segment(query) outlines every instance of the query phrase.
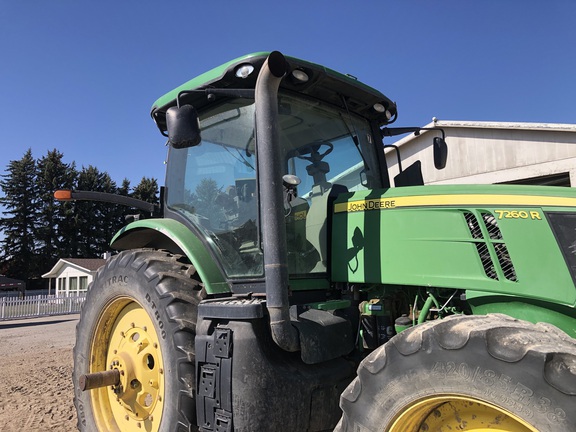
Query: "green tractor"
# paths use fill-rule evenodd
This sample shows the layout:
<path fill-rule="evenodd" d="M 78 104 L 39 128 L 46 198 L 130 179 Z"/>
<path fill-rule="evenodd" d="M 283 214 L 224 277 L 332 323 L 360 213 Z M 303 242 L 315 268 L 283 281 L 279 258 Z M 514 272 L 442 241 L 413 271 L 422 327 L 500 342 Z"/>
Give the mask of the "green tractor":
<path fill-rule="evenodd" d="M 410 132 L 429 134 L 437 169 L 446 164 L 447 152 L 443 131 L 388 127 L 397 117 L 396 105 L 384 95 L 351 77 L 312 63 L 273 52 L 248 55 L 229 62 L 186 83 L 157 100 L 150 114 L 169 143 L 166 180 L 159 206 L 85 192 L 59 192 L 60 199 L 100 199 L 140 206 L 141 215 L 115 235 L 110 245 L 119 252 L 101 268 L 90 287 L 77 329 L 73 374 L 79 430 L 87 431 L 200 431 L 204 432 L 315 431 L 501 431 L 511 432 L 576 431 L 576 192 L 569 188 L 494 185 L 424 186 L 419 162 L 407 168 L 391 181 L 387 169 L 384 137 Z"/>

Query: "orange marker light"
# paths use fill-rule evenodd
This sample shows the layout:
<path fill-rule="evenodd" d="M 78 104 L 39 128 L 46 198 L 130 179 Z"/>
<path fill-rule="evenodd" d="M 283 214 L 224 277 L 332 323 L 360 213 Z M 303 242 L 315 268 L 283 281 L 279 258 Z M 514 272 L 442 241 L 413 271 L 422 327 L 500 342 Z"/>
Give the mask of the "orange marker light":
<path fill-rule="evenodd" d="M 72 191 L 68 190 L 58 190 L 54 192 L 54 197 L 56 200 L 63 201 L 67 201 L 72 200 Z"/>

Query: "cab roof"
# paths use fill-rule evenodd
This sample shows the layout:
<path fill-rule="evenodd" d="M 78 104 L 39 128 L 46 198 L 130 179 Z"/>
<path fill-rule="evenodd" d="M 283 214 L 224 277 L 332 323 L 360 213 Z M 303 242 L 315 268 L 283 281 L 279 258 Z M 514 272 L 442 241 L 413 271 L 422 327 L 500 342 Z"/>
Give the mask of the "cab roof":
<path fill-rule="evenodd" d="M 374 109 L 374 104 L 381 104 L 392 116 L 392 122 L 396 116 L 396 104 L 380 92 L 362 83 L 352 76 L 345 75 L 323 66 L 292 57 L 286 56 L 289 67 L 288 72 L 280 84 L 280 89 L 299 93 L 344 108 L 342 97 L 346 102 L 346 106 L 350 111 L 383 125 L 391 122 L 385 112 L 380 112 Z M 182 91 L 199 90 L 211 88 L 246 89 L 254 89 L 259 71 L 270 52 L 257 52 L 237 58 L 204 73 L 179 86 L 158 99 L 152 107 L 151 114 L 161 132 L 165 135 L 166 127 L 166 111 L 170 106 L 175 106 L 177 97 Z M 211 102 L 203 92 L 183 94 L 180 98 L 180 104 L 192 104 L 199 112 Z M 235 75 L 239 68 L 246 65 L 251 65 L 254 69 L 247 77 L 243 78 Z M 295 69 L 305 72 L 309 78 L 306 82 L 297 81 L 292 73 Z M 221 101 L 222 96 L 216 98 Z"/>

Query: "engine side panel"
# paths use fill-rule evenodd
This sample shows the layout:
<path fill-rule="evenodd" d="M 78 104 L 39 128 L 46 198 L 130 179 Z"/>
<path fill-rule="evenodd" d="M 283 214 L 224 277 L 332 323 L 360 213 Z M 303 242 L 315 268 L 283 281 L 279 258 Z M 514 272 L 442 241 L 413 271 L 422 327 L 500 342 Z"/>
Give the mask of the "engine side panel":
<path fill-rule="evenodd" d="M 332 276 L 334 281 L 348 282 L 424 286 L 455 288 L 502 294 L 571 306 L 576 305 L 576 290 L 565 260 L 546 216 L 549 211 L 574 212 L 575 197 L 553 197 L 513 194 L 514 188 L 495 189 L 491 187 L 425 187 L 374 191 L 369 194 L 359 192 L 342 196 L 336 201 L 333 219 L 332 255 L 333 259 Z M 539 202 L 563 206 L 538 205 Z M 496 190 L 506 192 L 495 195 Z M 538 187 L 534 192 L 544 192 Z"/>

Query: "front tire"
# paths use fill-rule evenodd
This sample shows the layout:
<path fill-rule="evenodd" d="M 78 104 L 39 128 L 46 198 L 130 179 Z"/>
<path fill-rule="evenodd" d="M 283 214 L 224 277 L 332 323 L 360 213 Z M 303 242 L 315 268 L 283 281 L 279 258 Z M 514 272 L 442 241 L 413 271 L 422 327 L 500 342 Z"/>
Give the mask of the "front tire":
<path fill-rule="evenodd" d="M 198 304 L 202 296 L 202 287 L 192 266 L 182 261 L 180 257 L 165 252 L 152 250 L 124 251 L 112 258 L 98 272 L 88 291 L 76 332 L 73 379 L 79 431 L 137 431 L 166 432 L 194 430 L 196 424 L 194 399 L 195 377 L 194 343 Z M 118 368 L 121 381 L 115 385 L 82 391 L 79 384 L 80 376 Z"/>
<path fill-rule="evenodd" d="M 335 431 L 437 432 L 445 430 L 531 432 L 563 432 L 576 430 L 576 345 L 573 339 L 551 325 L 526 323 L 503 315 L 457 316 L 420 325 L 401 333 L 367 357 L 358 367 L 358 376 L 343 393 L 340 404 L 344 414 Z"/>

